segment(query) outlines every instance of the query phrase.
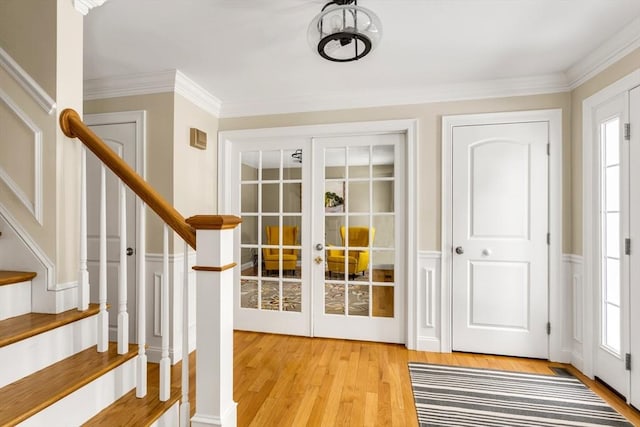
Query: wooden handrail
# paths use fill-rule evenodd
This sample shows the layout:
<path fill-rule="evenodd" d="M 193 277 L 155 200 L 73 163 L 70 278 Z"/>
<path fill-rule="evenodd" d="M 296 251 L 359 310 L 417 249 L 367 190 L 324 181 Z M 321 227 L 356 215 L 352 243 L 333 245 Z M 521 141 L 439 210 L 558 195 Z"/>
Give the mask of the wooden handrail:
<path fill-rule="evenodd" d="M 193 248 L 196 249 L 196 237 L 195 230 L 186 222 L 184 217 L 172 206 L 122 159 L 101 140 L 91 129 L 84 124 L 77 112 L 72 109 L 65 109 L 60 115 L 60 126 L 65 135 L 71 138 L 77 138 L 86 146 L 136 194 L 169 226 Z"/>

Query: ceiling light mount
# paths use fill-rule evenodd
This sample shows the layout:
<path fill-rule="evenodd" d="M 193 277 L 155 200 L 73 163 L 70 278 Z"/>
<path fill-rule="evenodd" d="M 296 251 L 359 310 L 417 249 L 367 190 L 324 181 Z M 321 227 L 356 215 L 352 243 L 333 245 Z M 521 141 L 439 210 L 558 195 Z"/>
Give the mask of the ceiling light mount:
<path fill-rule="evenodd" d="M 313 49 L 317 51 L 319 55 L 328 60 L 335 62 L 348 62 L 360 59 L 370 53 L 378 44 L 382 35 L 382 26 L 380 20 L 375 13 L 365 8 L 358 6 L 357 0 L 335 0 L 325 4 L 321 11 L 310 23 L 307 34 L 309 43 Z"/>

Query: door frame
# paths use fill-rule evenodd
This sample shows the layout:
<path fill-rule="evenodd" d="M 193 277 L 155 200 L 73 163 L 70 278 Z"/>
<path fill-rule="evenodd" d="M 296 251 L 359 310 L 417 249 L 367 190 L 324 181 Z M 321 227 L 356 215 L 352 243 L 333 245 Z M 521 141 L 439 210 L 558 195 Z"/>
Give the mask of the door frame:
<path fill-rule="evenodd" d="M 570 362 L 570 352 L 563 348 L 562 338 L 566 323 L 563 314 L 563 305 L 567 302 L 562 287 L 563 280 L 562 259 L 562 185 L 562 109 L 556 109 L 442 116 L 442 194 L 441 249 L 442 262 L 441 269 L 440 352 L 452 352 L 452 271 L 453 263 L 452 254 L 453 246 L 452 207 L 453 203 L 452 190 L 453 175 L 452 154 L 453 128 L 459 126 L 481 125 L 544 121 L 549 123 L 549 175 L 548 184 L 549 210 L 548 214 L 550 239 L 549 252 L 549 304 L 548 308 L 551 331 L 549 338 L 549 359 L 553 361 Z"/>
<path fill-rule="evenodd" d="M 406 221 L 405 251 L 407 255 L 406 274 L 406 284 L 405 300 L 402 306 L 405 311 L 405 345 L 410 349 L 417 349 L 417 331 L 418 311 L 417 292 L 417 270 L 418 260 L 417 239 L 418 233 L 416 188 L 418 123 L 417 119 L 407 119 L 405 120 L 393 120 L 328 124 L 222 131 L 218 135 L 218 211 L 239 214 L 231 211 L 231 186 L 233 182 L 231 175 L 233 168 L 231 161 L 232 145 L 236 142 L 266 138 L 291 137 L 311 138 L 316 137 L 333 137 L 379 133 L 402 133 L 406 135 L 405 165 L 406 201 L 405 221 Z M 240 248 L 240 236 L 238 230 L 234 234 L 235 247 Z M 239 280 L 239 270 L 234 268 L 234 283 Z"/>
<path fill-rule="evenodd" d="M 582 322 L 584 331 L 593 331 L 582 336 L 582 372 L 590 378 L 594 378 L 594 371 L 595 355 L 598 347 L 599 287 L 592 275 L 599 270 L 599 258 L 597 248 L 599 241 L 598 216 L 594 210 L 599 206 L 597 197 L 593 197 L 591 189 L 600 184 L 596 181 L 599 176 L 596 172 L 594 161 L 598 158 L 597 153 L 599 146 L 598 139 L 594 137 L 593 129 L 596 110 L 603 103 L 640 85 L 640 70 L 636 70 L 587 98 L 583 101 L 582 108 L 582 205 L 583 225 L 582 229 L 583 237 L 582 247 L 583 261 L 583 294 L 582 319 L 575 319 Z"/>
<path fill-rule="evenodd" d="M 136 158 L 135 171 L 146 181 L 146 110 L 131 111 L 100 113 L 88 113 L 83 115 L 83 121 L 89 126 L 135 123 L 136 128 L 135 147 Z M 138 272 L 142 270 L 140 270 L 142 262 L 146 262 L 146 254 L 136 254 L 135 260 L 136 274 L 133 282 L 128 281 L 128 287 L 135 286 L 136 290 L 136 301 L 134 302 L 137 314 L 139 309 L 138 304 L 139 300 Z M 129 221 L 134 226 L 134 231 L 136 251 L 140 246 L 138 239 L 137 225 L 137 219 L 140 215 L 140 203 L 135 202 L 135 217 Z M 130 324 L 134 322 L 133 333 L 129 332 L 129 341 L 134 342 L 138 341 L 138 317 L 136 313 L 136 316 L 130 316 L 129 320 Z M 109 330 L 110 340 L 114 331 Z M 127 230 L 131 226 L 127 224 Z"/>

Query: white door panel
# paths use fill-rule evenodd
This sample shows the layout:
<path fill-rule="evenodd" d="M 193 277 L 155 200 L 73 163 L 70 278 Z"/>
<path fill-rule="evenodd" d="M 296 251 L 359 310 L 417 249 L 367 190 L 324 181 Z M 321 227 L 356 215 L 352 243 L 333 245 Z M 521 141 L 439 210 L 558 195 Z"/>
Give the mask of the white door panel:
<path fill-rule="evenodd" d="M 629 376 L 625 369 L 625 355 L 628 351 L 628 306 L 624 303 L 628 298 L 628 284 L 629 272 L 628 257 L 624 255 L 623 245 L 624 237 L 628 235 L 629 218 L 628 213 L 628 144 L 623 141 L 623 126 L 627 120 L 628 94 L 624 93 L 596 108 L 594 135 L 599 147 L 596 169 L 600 177 L 600 188 L 595 189 L 594 195 L 599 201 L 600 208 L 597 217 L 600 231 L 599 264 L 600 277 L 596 281 L 599 285 L 598 323 L 597 348 L 595 358 L 594 375 L 625 396 L 629 396 Z"/>
<path fill-rule="evenodd" d="M 547 243 L 548 221 L 548 159 L 546 153 L 548 138 L 548 123 L 543 122 L 492 125 L 464 126 L 453 128 L 453 240 L 454 245 L 452 281 L 453 297 L 453 350 L 545 358 L 549 357 L 546 327 L 548 316 L 548 276 Z"/>

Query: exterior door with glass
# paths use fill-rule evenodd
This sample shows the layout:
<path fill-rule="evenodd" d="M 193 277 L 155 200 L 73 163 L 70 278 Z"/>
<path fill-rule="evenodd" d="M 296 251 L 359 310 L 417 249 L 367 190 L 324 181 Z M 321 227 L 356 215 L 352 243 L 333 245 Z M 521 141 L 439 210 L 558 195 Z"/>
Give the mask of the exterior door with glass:
<path fill-rule="evenodd" d="M 398 134 L 313 138 L 314 171 L 313 194 L 313 334 L 317 336 L 399 343 L 403 342 L 404 304 L 404 255 L 402 239 L 404 232 L 403 212 L 404 198 L 403 168 L 404 135 Z"/>
<path fill-rule="evenodd" d="M 623 93 L 599 107 L 596 112 L 595 140 L 599 143 L 599 156 L 596 156 L 599 184 L 597 198 L 599 202 L 598 216 L 599 254 L 599 280 L 598 317 L 599 333 L 596 341 L 597 345 L 594 370 L 594 375 L 625 396 L 629 397 L 629 377 L 625 367 L 625 356 L 629 351 L 629 257 L 626 253 L 624 240 L 629 234 L 629 144 L 624 141 L 624 125 L 627 121 L 627 94 Z"/>

